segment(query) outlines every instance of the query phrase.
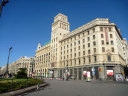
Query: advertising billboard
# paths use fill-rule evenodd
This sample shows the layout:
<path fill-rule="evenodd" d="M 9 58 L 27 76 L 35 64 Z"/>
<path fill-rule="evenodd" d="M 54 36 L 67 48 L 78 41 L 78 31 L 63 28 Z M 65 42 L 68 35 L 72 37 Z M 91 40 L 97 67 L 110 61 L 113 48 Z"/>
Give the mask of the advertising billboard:
<path fill-rule="evenodd" d="M 107 75 L 113 75 L 113 70 L 107 70 Z"/>

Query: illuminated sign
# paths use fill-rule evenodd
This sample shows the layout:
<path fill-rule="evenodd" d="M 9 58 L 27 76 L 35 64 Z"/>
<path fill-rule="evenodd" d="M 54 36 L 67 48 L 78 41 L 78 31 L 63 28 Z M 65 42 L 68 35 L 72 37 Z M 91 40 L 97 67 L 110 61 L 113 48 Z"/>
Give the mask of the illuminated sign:
<path fill-rule="evenodd" d="M 113 75 L 113 70 L 107 70 L 107 75 Z"/>
<path fill-rule="evenodd" d="M 51 43 L 51 39 L 50 41 L 44 44 L 44 46 L 50 43 Z"/>

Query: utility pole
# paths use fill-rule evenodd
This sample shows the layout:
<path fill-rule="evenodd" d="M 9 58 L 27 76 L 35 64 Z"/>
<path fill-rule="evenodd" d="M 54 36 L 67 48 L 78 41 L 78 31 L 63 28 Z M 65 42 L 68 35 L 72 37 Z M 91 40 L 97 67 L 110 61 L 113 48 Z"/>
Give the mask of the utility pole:
<path fill-rule="evenodd" d="M 1 17 L 3 5 L 4 7 L 9 1 L 10 0 L 3 1 L 5 0 L 2 0 L 0 7 L 0 17 Z"/>
<path fill-rule="evenodd" d="M 8 70 L 8 66 L 9 60 L 10 52 L 12 48 L 11 46 L 9 49 L 9 51 L 7 63 L 6 74 L 5 75 L 7 79 L 8 77 L 8 73 L 9 75 Z"/>

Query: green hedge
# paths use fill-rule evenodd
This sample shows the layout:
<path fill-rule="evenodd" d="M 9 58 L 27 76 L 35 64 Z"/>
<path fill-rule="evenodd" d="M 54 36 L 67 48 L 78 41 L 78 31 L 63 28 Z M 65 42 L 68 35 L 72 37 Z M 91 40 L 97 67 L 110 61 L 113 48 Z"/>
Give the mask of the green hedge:
<path fill-rule="evenodd" d="M 39 84 L 43 83 L 43 80 L 32 78 L 27 79 L 29 80 L 25 79 L 15 79 L 13 80 L 13 84 L 12 89 L 13 91 L 16 90 L 28 87 L 35 85 L 39 83 L 41 83 Z M 1 83 L 0 81 L 0 93 L 8 92 L 11 91 L 11 84 L 12 80 L 9 80 L 5 83 Z"/>

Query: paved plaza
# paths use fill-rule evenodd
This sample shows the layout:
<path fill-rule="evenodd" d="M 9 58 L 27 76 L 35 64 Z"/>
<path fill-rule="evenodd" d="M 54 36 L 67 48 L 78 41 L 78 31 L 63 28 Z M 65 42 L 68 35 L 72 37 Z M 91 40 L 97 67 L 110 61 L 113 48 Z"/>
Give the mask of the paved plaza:
<path fill-rule="evenodd" d="M 43 88 L 37 91 L 32 92 L 28 93 L 25 93 L 24 96 L 128 96 L 128 83 L 124 83 L 108 82 L 94 82 L 78 81 L 66 81 L 50 80 L 45 81 L 50 84 L 48 85 L 50 86 L 48 86 L 43 89 Z"/>

